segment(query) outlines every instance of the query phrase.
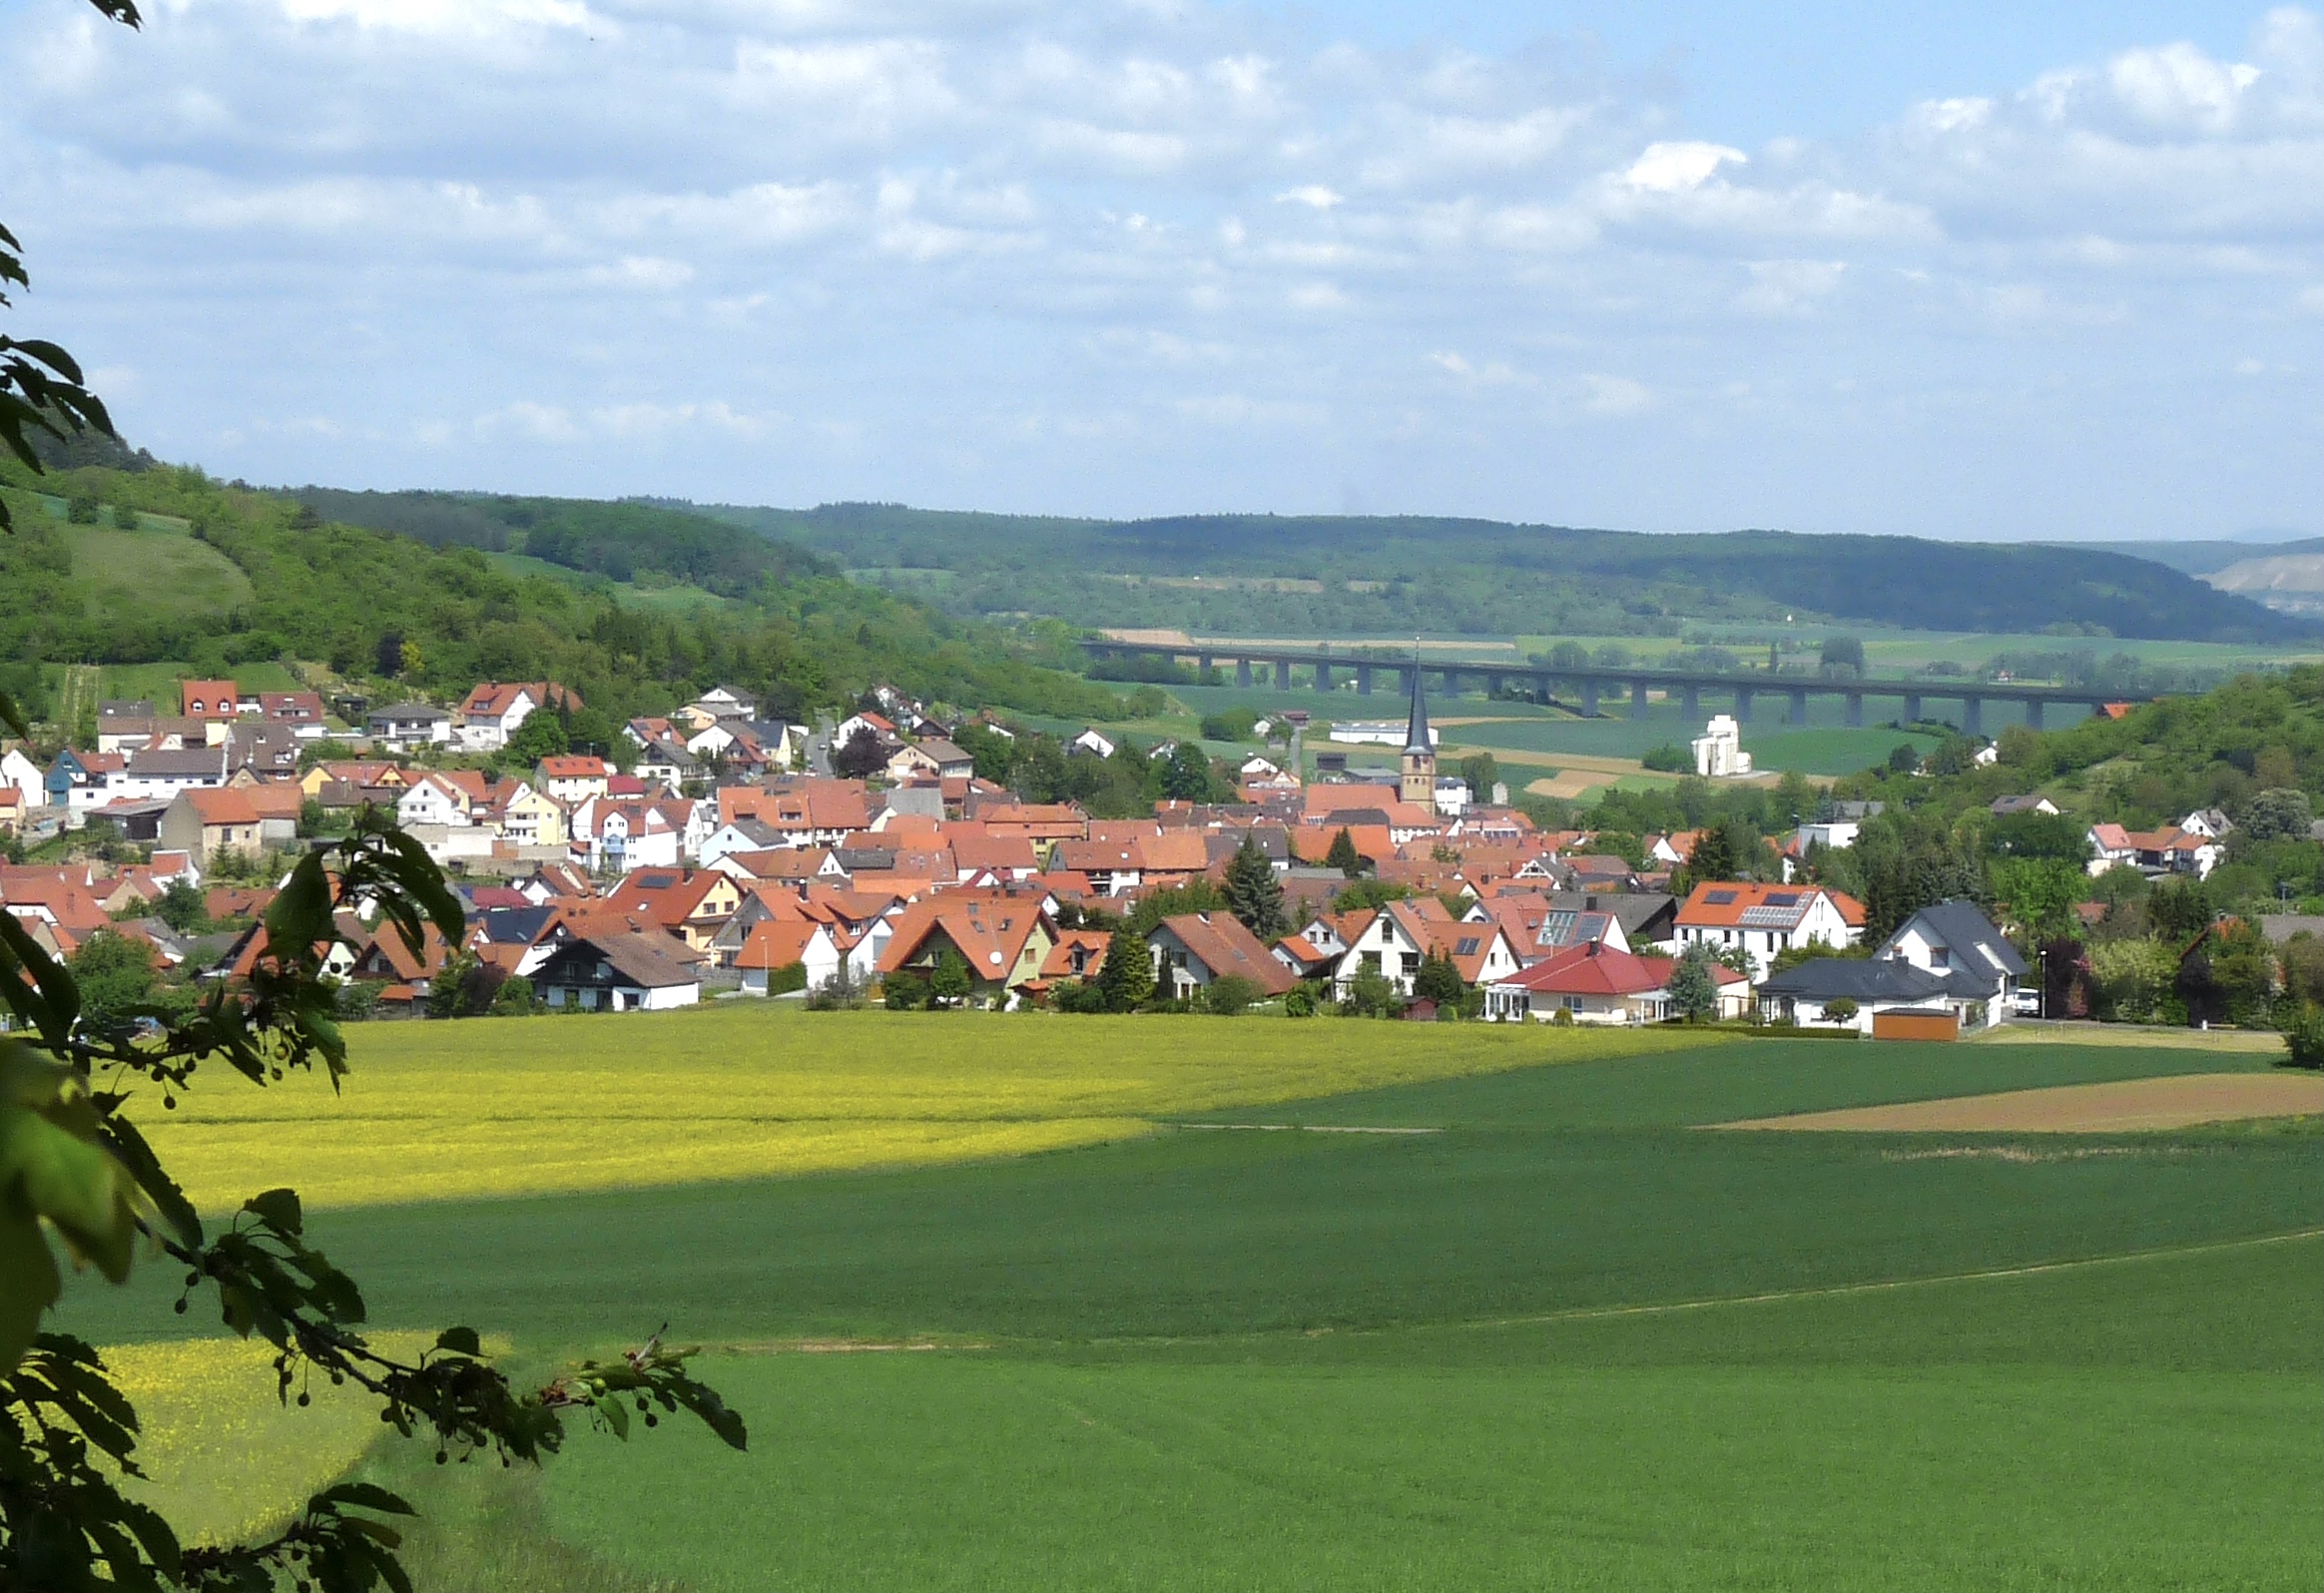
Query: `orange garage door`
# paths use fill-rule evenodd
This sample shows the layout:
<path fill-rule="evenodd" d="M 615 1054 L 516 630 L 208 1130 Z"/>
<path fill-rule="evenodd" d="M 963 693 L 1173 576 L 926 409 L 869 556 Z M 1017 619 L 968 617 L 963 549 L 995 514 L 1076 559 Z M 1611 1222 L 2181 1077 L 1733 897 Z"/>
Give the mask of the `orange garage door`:
<path fill-rule="evenodd" d="M 1944 1011 L 1902 1010 L 1876 1013 L 1873 1020 L 1874 1039 L 1954 1041 L 1959 1037 L 1958 1015 L 1949 1009 Z"/>

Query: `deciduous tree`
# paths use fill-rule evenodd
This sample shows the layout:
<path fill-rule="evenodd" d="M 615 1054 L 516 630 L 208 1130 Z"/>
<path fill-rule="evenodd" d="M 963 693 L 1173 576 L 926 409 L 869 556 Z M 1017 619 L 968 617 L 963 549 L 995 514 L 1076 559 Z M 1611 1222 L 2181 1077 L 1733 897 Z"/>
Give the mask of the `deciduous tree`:
<path fill-rule="evenodd" d="M 1666 988 L 1673 1013 L 1690 1022 L 1704 1021 L 1716 1016 L 1718 999 L 1716 979 L 1711 970 L 1711 960 L 1699 943 L 1686 948 L 1673 967 Z"/>

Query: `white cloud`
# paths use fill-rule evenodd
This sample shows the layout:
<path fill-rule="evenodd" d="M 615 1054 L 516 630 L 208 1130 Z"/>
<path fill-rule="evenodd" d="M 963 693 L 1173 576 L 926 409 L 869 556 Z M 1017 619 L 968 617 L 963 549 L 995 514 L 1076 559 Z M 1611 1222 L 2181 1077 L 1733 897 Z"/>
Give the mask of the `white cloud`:
<path fill-rule="evenodd" d="M 2319 401 L 2314 363 L 2235 383 L 2234 359 L 2310 341 L 2324 298 L 2313 243 L 2324 216 L 2324 31 L 2311 7 L 2267 11 L 2240 52 L 2140 37 L 2018 83 L 1959 82 L 1853 137 L 1741 139 L 1584 51 L 1367 47 L 1248 9 L 1097 0 L 172 0 L 135 36 L 59 2 L 0 12 L 0 190 L 33 252 L 33 312 L 113 378 L 136 439 L 261 479 L 496 481 L 510 451 L 559 461 L 524 487 L 744 497 L 907 497 L 1145 513 L 1206 501 L 1311 508 L 1362 460 L 1406 503 L 1607 523 L 1953 523 L 1986 490 L 1979 523 L 2134 522 L 2175 501 L 2230 505 L 2244 523 L 2324 523 L 2297 459 Z M 1900 457 L 1847 487 L 1824 465 L 1876 392 Z M 1586 457 L 1540 445 L 1542 419 L 1601 419 Z M 2236 412 L 2204 385 L 2271 395 L 2265 408 Z M 1748 398 L 1698 413 L 1687 395 L 1740 391 Z M 1975 475 L 1913 461 L 1999 460 Z"/>
<path fill-rule="evenodd" d="M 1622 181 L 1632 189 L 1653 194 L 1680 194 L 1698 189 L 1725 164 L 1746 164 L 1750 158 L 1740 150 L 1701 142 L 1660 142 L 1650 145 L 1622 175 Z"/>

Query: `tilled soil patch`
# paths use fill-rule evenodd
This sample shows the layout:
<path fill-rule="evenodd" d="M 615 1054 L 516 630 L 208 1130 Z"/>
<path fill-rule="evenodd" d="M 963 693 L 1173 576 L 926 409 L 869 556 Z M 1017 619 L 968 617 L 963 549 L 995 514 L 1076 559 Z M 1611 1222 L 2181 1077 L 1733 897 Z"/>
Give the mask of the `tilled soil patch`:
<path fill-rule="evenodd" d="M 2007 1092 L 1747 1120 L 1713 1126 L 1728 1129 L 1882 1132 L 2106 1133 L 2176 1128 L 2195 1124 L 2324 1113 L 2324 1076 L 2238 1073 L 2177 1076 Z"/>

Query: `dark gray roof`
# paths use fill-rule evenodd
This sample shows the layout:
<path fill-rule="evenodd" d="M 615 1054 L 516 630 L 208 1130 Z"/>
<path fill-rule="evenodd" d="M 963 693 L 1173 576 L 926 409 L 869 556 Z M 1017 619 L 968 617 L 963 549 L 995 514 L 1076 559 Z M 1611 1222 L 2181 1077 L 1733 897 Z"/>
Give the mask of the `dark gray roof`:
<path fill-rule="evenodd" d="M 1892 945 L 1915 920 L 1925 925 L 1930 933 L 1952 952 L 1957 965 L 1990 980 L 1996 968 L 2012 977 L 2024 977 L 2028 970 L 2020 954 L 1975 904 L 1954 899 L 1925 907 L 1914 913 L 1886 944 Z M 1993 960 L 1971 960 L 1968 953 L 1974 950 L 1986 953 Z"/>
<path fill-rule="evenodd" d="M 608 965 L 620 983 L 646 988 L 661 988 L 700 983 L 700 974 L 663 953 L 644 935 L 631 933 L 578 938 L 556 951 L 542 969 L 542 983 L 556 983 L 554 973 L 583 962 L 594 963 L 601 960 Z"/>
<path fill-rule="evenodd" d="M 1950 992 L 1950 980 L 1893 958 L 1852 959 L 1822 958 L 1806 962 L 1765 979 L 1758 988 L 1762 997 L 1772 995 L 1821 1002 L 1845 998 L 1861 1003 L 1936 1000 Z"/>
<path fill-rule="evenodd" d="M 2324 916 L 2293 914 L 2261 915 L 2259 920 L 2263 934 L 2271 942 L 2282 943 L 2304 932 L 2324 939 Z"/>
<path fill-rule="evenodd" d="M 132 755 L 129 765 L 130 773 L 139 778 L 207 778 L 224 780 L 228 750 L 221 746 L 179 751 L 150 751 Z"/>
<path fill-rule="evenodd" d="M 372 710 L 367 715 L 368 720 L 423 721 L 429 722 L 451 718 L 445 710 L 423 703 L 406 703 Z"/>
<path fill-rule="evenodd" d="M 482 913 L 480 921 L 486 941 L 496 944 L 534 944 L 549 921 L 558 914 L 559 908 L 551 905 L 521 908 L 494 908 Z"/>

